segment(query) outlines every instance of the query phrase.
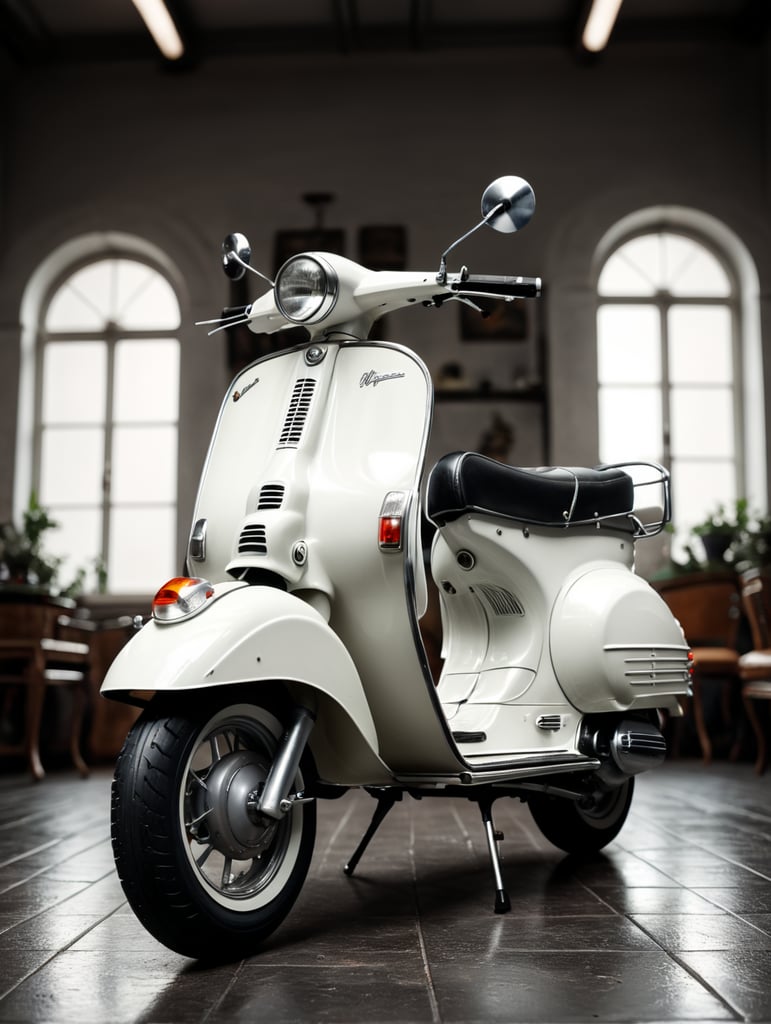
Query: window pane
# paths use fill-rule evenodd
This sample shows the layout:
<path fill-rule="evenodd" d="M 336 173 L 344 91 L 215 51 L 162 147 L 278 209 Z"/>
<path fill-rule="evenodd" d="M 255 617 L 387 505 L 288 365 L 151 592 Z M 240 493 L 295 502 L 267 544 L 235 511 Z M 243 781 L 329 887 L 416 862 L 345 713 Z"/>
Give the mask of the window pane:
<path fill-rule="evenodd" d="M 111 318 L 112 292 L 112 276 L 111 265 L 113 261 L 103 260 L 92 264 L 74 273 L 57 292 L 49 306 L 46 321 L 47 330 L 102 330 Z"/>
<path fill-rule="evenodd" d="M 177 431 L 173 426 L 142 427 L 136 426 L 124 427 L 116 426 L 113 436 L 112 478 L 112 500 L 117 503 L 133 503 L 174 501 L 176 496 L 177 472 Z"/>
<path fill-rule="evenodd" d="M 728 389 L 708 388 L 674 388 L 671 393 L 671 442 L 673 457 L 684 456 L 698 456 L 716 458 L 732 458 L 735 452 L 732 392 Z"/>
<path fill-rule="evenodd" d="M 646 235 L 631 240 L 617 250 L 610 256 L 601 273 L 598 284 L 598 290 L 601 295 L 654 295 L 657 289 L 660 276 L 658 271 L 659 263 L 659 250 L 658 237 L 654 235 Z"/>
<path fill-rule="evenodd" d="M 733 366 L 730 309 L 720 306 L 694 306 L 674 305 L 669 311 L 670 377 L 674 383 L 694 382 L 731 384 L 733 380 Z"/>
<path fill-rule="evenodd" d="M 661 379 L 661 355 L 659 313 L 654 306 L 624 305 L 602 305 L 598 311 L 598 375 L 601 383 L 658 383 Z"/>
<path fill-rule="evenodd" d="M 676 530 L 671 552 L 677 561 L 685 561 L 685 544 L 693 541 L 689 535 L 690 529 L 705 518 L 708 513 L 720 504 L 731 505 L 736 499 L 735 468 L 733 461 L 724 460 L 707 463 L 676 458 L 673 462 L 671 479 L 672 493 L 673 523 Z M 698 559 L 704 559 L 705 555 L 698 544 L 694 542 L 694 553 Z"/>
<path fill-rule="evenodd" d="M 174 508 L 135 508 L 112 508 L 110 528 L 111 544 L 107 570 L 108 589 L 112 592 L 139 593 L 154 593 L 161 584 L 178 572 L 175 554 L 175 527 L 176 517 Z"/>
<path fill-rule="evenodd" d="M 703 246 L 694 240 L 675 233 L 657 232 L 634 238 L 617 249 L 608 259 L 599 277 L 598 290 L 600 295 L 652 295 L 664 289 L 674 295 L 727 297 L 731 291 L 730 280 L 717 258 Z"/>
<path fill-rule="evenodd" d="M 97 504 L 102 500 L 104 468 L 104 433 L 100 427 L 67 429 L 45 428 L 42 435 L 40 487 L 40 500 L 43 505 L 74 504 Z"/>
<path fill-rule="evenodd" d="M 74 581 L 78 570 L 83 569 L 87 572 L 85 584 L 87 590 L 96 589 L 95 562 L 101 553 L 102 535 L 102 514 L 100 508 L 65 508 L 53 506 L 51 510 L 52 517 L 59 523 L 59 529 L 52 531 L 47 549 L 50 553 L 63 558 L 59 573 L 59 582 L 62 587 L 67 587 Z"/>
<path fill-rule="evenodd" d="M 48 307 L 45 323 L 48 331 L 103 330 L 110 322 L 128 329 L 176 329 L 180 322 L 179 306 L 173 288 L 158 271 L 141 262 L 128 259 L 108 259 L 95 262 L 77 271 L 59 288 Z"/>
<path fill-rule="evenodd" d="M 724 270 L 714 255 L 698 243 L 683 236 L 669 234 L 663 236 L 665 280 L 669 291 L 674 295 L 709 296 L 728 296 L 730 292 L 730 282 Z"/>
<path fill-rule="evenodd" d="M 42 418 L 44 423 L 102 423 L 105 415 L 105 391 L 107 356 L 106 345 L 102 342 L 49 342 L 44 348 Z"/>
<path fill-rule="evenodd" d="M 661 394 L 658 388 L 644 388 L 602 387 L 599 394 L 599 425 L 600 459 L 604 462 L 615 462 L 635 459 L 661 461 L 662 432 L 661 415 Z"/>
<path fill-rule="evenodd" d="M 106 542 L 112 569 L 111 589 L 144 590 L 157 584 L 157 576 L 170 576 L 175 569 L 177 466 L 179 395 L 179 344 L 177 338 L 152 336 L 177 330 L 180 323 L 179 303 L 169 282 L 153 267 L 136 258 L 111 256 L 78 268 L 60 285 L 43 314 L 49 336 L 43 340 L 40 396 L 38 487 L 41 501 L 67 519 L 66 547 L 73 572 L 86 560 L 89 570 L 88 587 L 94 587 L 93 562 L 104 545 L 102 525 L 108 498 L 118 509 L 109 519 Z M 152 520 L 151 535 L 143 537 L 144 549 L 152 553 L 152 561 L 163 562 L 158 553 L 165 551 L 165 563 L 152 572 L 152 578 L 138 583 L 136 577 L 146 571 L 141 557 L 136 565 L 129 528 Z M 150 337 L 115 339 L 116 328 L 144 333 Z M 110 532 L 115 525 L 126 526 L 126 537 L 113 537 Z M 57 331 L 75 335 L 76 340 L 55 337 Z M 111 438 L 110 451 L 104 447 L 107 436 Z"/>
<path fill-rule="evenodd" d="M 121 327 L 132 330 L 153 329 L 175 330 L 180 324 L 179 306 L 173 290 L 165 278 L 152 268 L 134 261 L 117 260 L 115 312 L 114 320 Z"/>
<path fill-rule="evenodd" d="M 162 340 L 122 341 L 116 345 L 115 365 L 114 416 L 116 421 L 122 423 L 144 421 L 165 422 L 176 422 L 178 415 L 179 369 L 179 342 L 175 339 Z"/>

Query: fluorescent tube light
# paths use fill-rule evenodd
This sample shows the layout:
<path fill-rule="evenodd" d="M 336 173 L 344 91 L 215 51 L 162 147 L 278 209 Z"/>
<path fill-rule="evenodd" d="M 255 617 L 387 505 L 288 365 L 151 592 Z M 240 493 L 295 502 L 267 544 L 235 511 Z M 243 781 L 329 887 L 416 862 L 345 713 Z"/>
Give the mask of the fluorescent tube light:
<path fill-rule="evenodd" d="M 132 0 L 144 21 L 146 26 L 163 56 L 170 60 L 180 59 L 184 52 L 184 47 L 174 22 L 163 0 Z"/>
<path fill-rule="evenodd" d="M 588 51 L 598 52 L 605 48 L 614 25 L 621 5 L 622 0 L 593 0 L 592 6 L 586 21 L 582 37 L 582 44 Z"/>

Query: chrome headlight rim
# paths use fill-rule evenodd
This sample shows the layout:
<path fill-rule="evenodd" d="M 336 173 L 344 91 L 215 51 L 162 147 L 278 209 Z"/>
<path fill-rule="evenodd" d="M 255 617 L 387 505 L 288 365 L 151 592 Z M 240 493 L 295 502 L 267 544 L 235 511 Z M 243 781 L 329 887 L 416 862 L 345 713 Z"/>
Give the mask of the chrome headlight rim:
<path fill-rule="evenodd" d="M 334 268 L 321 254 L 308 252 L 293 256 L 283 264 L 276 276 L 274 292 L 277 307 L 283 316 L 292 323 L 303 324 L 311 324 L 320 322 L 329 314 L 336 304 L 339 292 L 339 278 Z M 286 284 L 288 275 L 303 262 L 313 264 L 322 271 L 323 285 L 311 298 L 308 309 L 299 314 L 287 306 L 287 297 L 282 297 L 282 285 Z"/>

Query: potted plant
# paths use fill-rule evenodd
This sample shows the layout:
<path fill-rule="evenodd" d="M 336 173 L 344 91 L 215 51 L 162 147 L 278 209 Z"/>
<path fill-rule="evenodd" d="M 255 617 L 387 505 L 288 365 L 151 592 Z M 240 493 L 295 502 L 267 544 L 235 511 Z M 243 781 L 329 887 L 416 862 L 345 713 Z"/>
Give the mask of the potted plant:
<path fill-rule="evenodd" d="M 729 560 L 728 556 L 734 545 L 739 545 L 745 539 L 750 527 L 751 520 L 747 499 L 741 498 L 735 501 L 732 510 L 722 503 L 703 521 L 692 528 L 691 533 L 700 539 L 706 555 L 708 563 L 722 563 Z"/>
<path fill-rule="evenodd" d="M 59 586 L 58 577 L 62 559 L 47 555 L 42 548 L 45 534 L 59 525 L 39 503 L 34 491 L 23 514 L 22 525 L 19 529 L 12 521 L 0 525 L 0 583 L 37 587 L 51 593 L 71 598 L 81 591 L 85 577 L 85 570 L 79 569 L 71 584 L 66 587 Z"/>

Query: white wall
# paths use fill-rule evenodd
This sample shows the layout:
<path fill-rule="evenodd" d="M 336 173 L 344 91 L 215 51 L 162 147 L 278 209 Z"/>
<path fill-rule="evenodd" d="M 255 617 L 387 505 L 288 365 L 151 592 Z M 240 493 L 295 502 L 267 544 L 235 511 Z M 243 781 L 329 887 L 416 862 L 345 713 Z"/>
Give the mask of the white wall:
<path fill-rule="evenodd" d="M 40 257 L 75 235 L 96 231 L 131 232 L 145 237 L 166 252 L 184 279 L 181 496 L 183 511 L 190 507 L 209 432 L 227 377 L 223 342 L 190 325 L 214 314 L 228 301 L 227 284 L 217 268 L 223 234 L 243 229 L 253 242 L 253 264 L 270 270 L 273 236 L 280 229 L 311 226 L 311 214 L 299 197 L 308 190 L 327 190 L 337 194 L 327 224 L 346 228 L 354 257 L 355 230 L 362 224 L 394 223 L 408 226 L 410 265 L 434 269 L 441 249 L 478 219 L 481 191 L 499 173 L 520 173 L 534 184 L 537 213 L 526 231 L 513 237 L 481 232 L 452 257 L 477 272 L 541 274 L 547 286 L 542 308 L 548 360 L 550 460 L 575 464 L 597 460 L 592 254 L 612 223 L 642 206 L 682 204 L 716 216 L 743 239 L 759 271 L 765 333 L 771 328 L 771 238 L 769 234 L 769 45 L 757 44 L 614 47 L 594 67 L 579 66 L 568 52 L 548 49 L 216 60 L 189 74 L 166 74 L 154 63 L 29 69 L 21 74 L 0 68 L 6 120 L 0 155 L 0 447 L 0 520 L 10 515 L 16 422 L 21 297 Z M 434 371 L 446 361 L 463 361 L 473 379 L 509 380 L 522 356 L 516 345 L 461 343 L 456 309 L 402 313 L 397 322 Z M 509 458 L 527 465 L 544 455 L 529 451 L 533 424 L 529 420 Z M 765 360 L 766 393 L 771 395 L 771 376 Z"/>

